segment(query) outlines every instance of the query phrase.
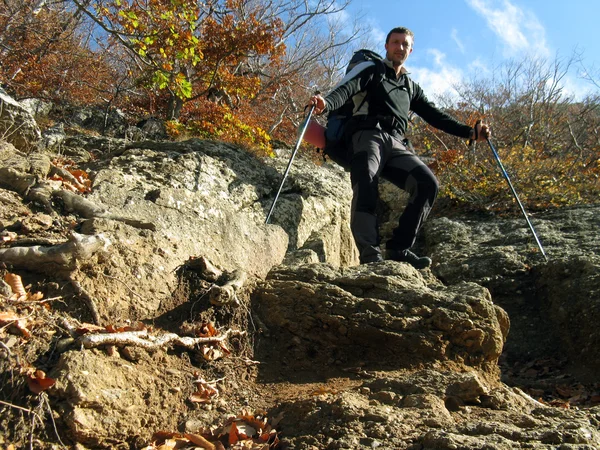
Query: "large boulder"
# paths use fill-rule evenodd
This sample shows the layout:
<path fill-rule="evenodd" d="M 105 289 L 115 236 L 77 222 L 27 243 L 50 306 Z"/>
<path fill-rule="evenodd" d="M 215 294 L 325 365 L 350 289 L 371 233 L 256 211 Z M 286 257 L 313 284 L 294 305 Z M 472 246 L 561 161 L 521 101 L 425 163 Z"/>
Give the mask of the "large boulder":
<path fill-rule="evenodd" d="M 41 139 L 41 133 L 37 124 L 29 110 L 7 94 L 1 87 L 0 90 L 0 138 L 12 144 L 18 149 L 24 151 L 29 151 L 33 149 Z"/>
<path fill-rule="evenodd" d="M 488 379 L 497 378 L 497 362 L 509 329 L 509 319 L 505 312 L 493 303 L 487 289 L 470 282 L 447 288 L 433 278 L 425 276 L 407 264 L 391 262 L 338 269 L 320 263 L 290 268 L 283 266 L 272 271 L 269 276 L 254 292 L 253 299 L 260 317 L 271 335 L 264 343 L 265 360 L 281 354 L 281 363 L 295 370 L 315 366 L 341 365 L 346 366 L 367 366 L 373 369 L 413 369 L 426 366 L 464 370 L 478 369 Z"/>

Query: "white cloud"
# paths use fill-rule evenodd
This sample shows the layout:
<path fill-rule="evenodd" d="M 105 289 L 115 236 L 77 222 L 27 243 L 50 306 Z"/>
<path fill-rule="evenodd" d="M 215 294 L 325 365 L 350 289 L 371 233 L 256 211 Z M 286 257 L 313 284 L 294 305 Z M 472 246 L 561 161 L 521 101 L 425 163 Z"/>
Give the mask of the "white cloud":
<path fill-rule="evenodd" d="M 447 64 L 446 55 L 442 52 L 436 49 L 430 49 L 426 52 L 432 57 L 433 61 L 431 65 L 434 68 L 418 67 L 408 67 L 412 79 L 416 81 L 423 89 L 429 98 L 433 98 L 436 96 L 445 94 L 454 95 L 456 92 L 453 86 L 460 82 L 463 78 L 463 73 L 459 68 L 453 67 Z"/>
<path fill-rule="evenodd" d="M 465 54 L 466 52 L 465 48 L 462 42 L 458 36 L 458 30 L 454 28 L 451 31 L 451 37 L 454 41 L 462 54 Z"/>
<path fill-rule="evenodd" d="M 491 74 L 492 72 L 488 64 L 487 64 L 479 58 L 477 58 L 469 64 L 469 72 L 474 73 L 485 76 Z"/>
<path fill-rule="evenodd" d="M 487 21 L 487 25 L 497 36 L 504 45 L 503 52 L 505 57 L 510 57 L 525 53 L 531 53 L 540 56 L 546 56 L 550 53 L 547 46 L 545 29 L 533 13 L 517 6 L 509 0 L 466 0 L 469 5 Z"/>

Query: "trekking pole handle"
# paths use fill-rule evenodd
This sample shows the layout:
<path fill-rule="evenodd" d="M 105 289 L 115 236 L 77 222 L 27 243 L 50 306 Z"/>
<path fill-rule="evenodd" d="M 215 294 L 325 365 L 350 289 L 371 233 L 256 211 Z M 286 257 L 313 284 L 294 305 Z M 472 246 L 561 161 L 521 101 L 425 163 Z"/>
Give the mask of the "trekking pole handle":
<path fill-rule="evenodd" d="M 478 137 L 477 126 L 481 124 L 482 122 L 481 118 L 476 121 L 474 128 L 473 126 L 474 133 L 474 137 L 469 139 L 468 144 L 469 148 L 470 147 L 475 143 L 477 142 Z"/>

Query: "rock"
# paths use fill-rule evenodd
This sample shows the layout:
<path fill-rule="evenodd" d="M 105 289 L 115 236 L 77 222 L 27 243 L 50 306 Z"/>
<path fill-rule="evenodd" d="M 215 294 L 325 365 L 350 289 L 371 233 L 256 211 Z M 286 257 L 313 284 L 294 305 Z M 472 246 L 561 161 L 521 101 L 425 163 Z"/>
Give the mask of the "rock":
<path fill-rule="evenodd" d="M 496 362 L 501 353 L 506 332 L 498 318 L 497 308 L 493 305 L 488 291 L 474 284 L 448 288 L 427 282 L 418 271 L 404 263 L 386 262 L 367 266 L 358 266 L 340 269 L 321 264 L 314 264 L 290 268 L 284 266 L 274 269 L 252 294 L 258 314 L 269 329 L 278 331 L 266 345 L 270 354 L 290 354 L 290 364 L 313 364 L 330 359 L 341 359 L 345 365 L 354 365 L 364 361 L 372 367 L 387 368 L 415 368 L 424 364 L 449 365 L 461 364 L 481 370 L 489 375 L 496 373 Z M 302 337 L 303 343 L 291 349 L 288 344 L 294 336 Z"/>
<path fill-rule="evenodd" d="M 0 87 L 0 135 L 4 141 L 10 143 L 20 150 L 26 152 L 34 149 L 41 138 L 41 132 L 35 120 L 29 110 L 11 97 Z"/>
<path fill-rule="evenodd" d="M 7 142 L 0 142 L 0 233 L 2 250 L 65 243 L 70 233 L 107 236 L 112 245 L 73 265 L 67 275 L 55 270 L 20 269 L 3 260 L 2 273 L 19 272 L 27 289 L 43 291 L 43 302 L 5 302 L 12 312 L 20 312 L 32 336 L 26 340 L 15 327 L 5 327 L 2 374 L 13 381 L 17 361 L 26 361 L 56 381 L 47 396 L 63 445 L 78 448 L 145 448 L 155 432 L 199 433 L 211 429 L 225 437 L 229 417 L 255 415 L 268 419 L 276 429 L 283 448 L 314 449 L 330 448 L 353 449 L 600 448 L 600 408 L 592 405 L 598 367 L 597 293 L 600 207 L 569 209 L 535 214 L 532 219 L 551 260 L 543 261 L 522 218 L 476 215 L 430 218 L 418 244 L 434 261 L 430 270 L 418 271 L 400 262 L 359 265 L 348 224 L 351 194 L 347 172 L 326 164 L 318 167 L 302 156 L 295 160 L 269 225 L 264 222 L 291 153 L 281 150 L 275 159 L 258 158 L 233 145 L 195 139 L 181 142 L 133 141 L 103 136 L 63 136 L 60 129 L 47 131 L 47 148 L 28 155 Z M 131 344 L 82 350 L 79 333 L 112 332 L 123 329 L 155 335 L 166 332 L 194 338 L 240 329 L 220 345 L 187 349 L 166 347 L 149 351 Z M 58 147 L 92 180 L 91 193 L 54 196 L 45 206 L 26 199 L 29 192 L 49 183 L 60 190 L 62 180 L 49 180 Z M 7 443 L 50 447 L 58 443 L 47 430 L 29 439 L 31 428 L 12 407 L 1 410 Z M 405 199 L 393 186 L 382 183 L 379 209 L 384 237 L 393 227 Z M 249 275 L 230 303 L 210 304 L 211 289 L 222 284 L 224 275 L 242 271 Z M 9 385 L 13 398 L 31 398 L 21 378 Z M 67 200 L 75 197 L 94 206 L 89 209 L 102 214 L 84 214 Z M 8 298 L 10 291 L 2 284 L 0 293 Z M 23 183 L 11 187 L 10 178 Z M 203 387 L 216 396 L 207 398 Z M 555 365 L 557 356 L 567 360 Z"/>

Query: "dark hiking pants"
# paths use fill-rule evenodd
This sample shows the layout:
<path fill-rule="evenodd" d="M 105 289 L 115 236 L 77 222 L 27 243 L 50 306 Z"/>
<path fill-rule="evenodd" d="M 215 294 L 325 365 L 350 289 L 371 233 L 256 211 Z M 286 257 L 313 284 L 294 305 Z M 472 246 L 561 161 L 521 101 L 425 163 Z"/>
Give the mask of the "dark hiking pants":
<path fill-rule="evenodd" d="M 388 133 L 380 129 L 368 129 L 357 131 L 352 137 L 351 179 L 353 192 L 351 228 L 360 256 L 360 263 L 374 262 L 381 259 L 379 246 L 380 242 L 378 221 L 375 213 L 378 199 L 378 185 L 379 177 L 386 179 L 409 194 L 408 204 L 399 219 L 398 225 L 393 231 L 393 235 L 386 245 L 387 249 L 404 250 L 410 248 L 414 243 L 418 232 L 426 219 L 435 201 L 439 188 L 437 179 L 428 167 L 404 145 L 402 136 Z"/>

